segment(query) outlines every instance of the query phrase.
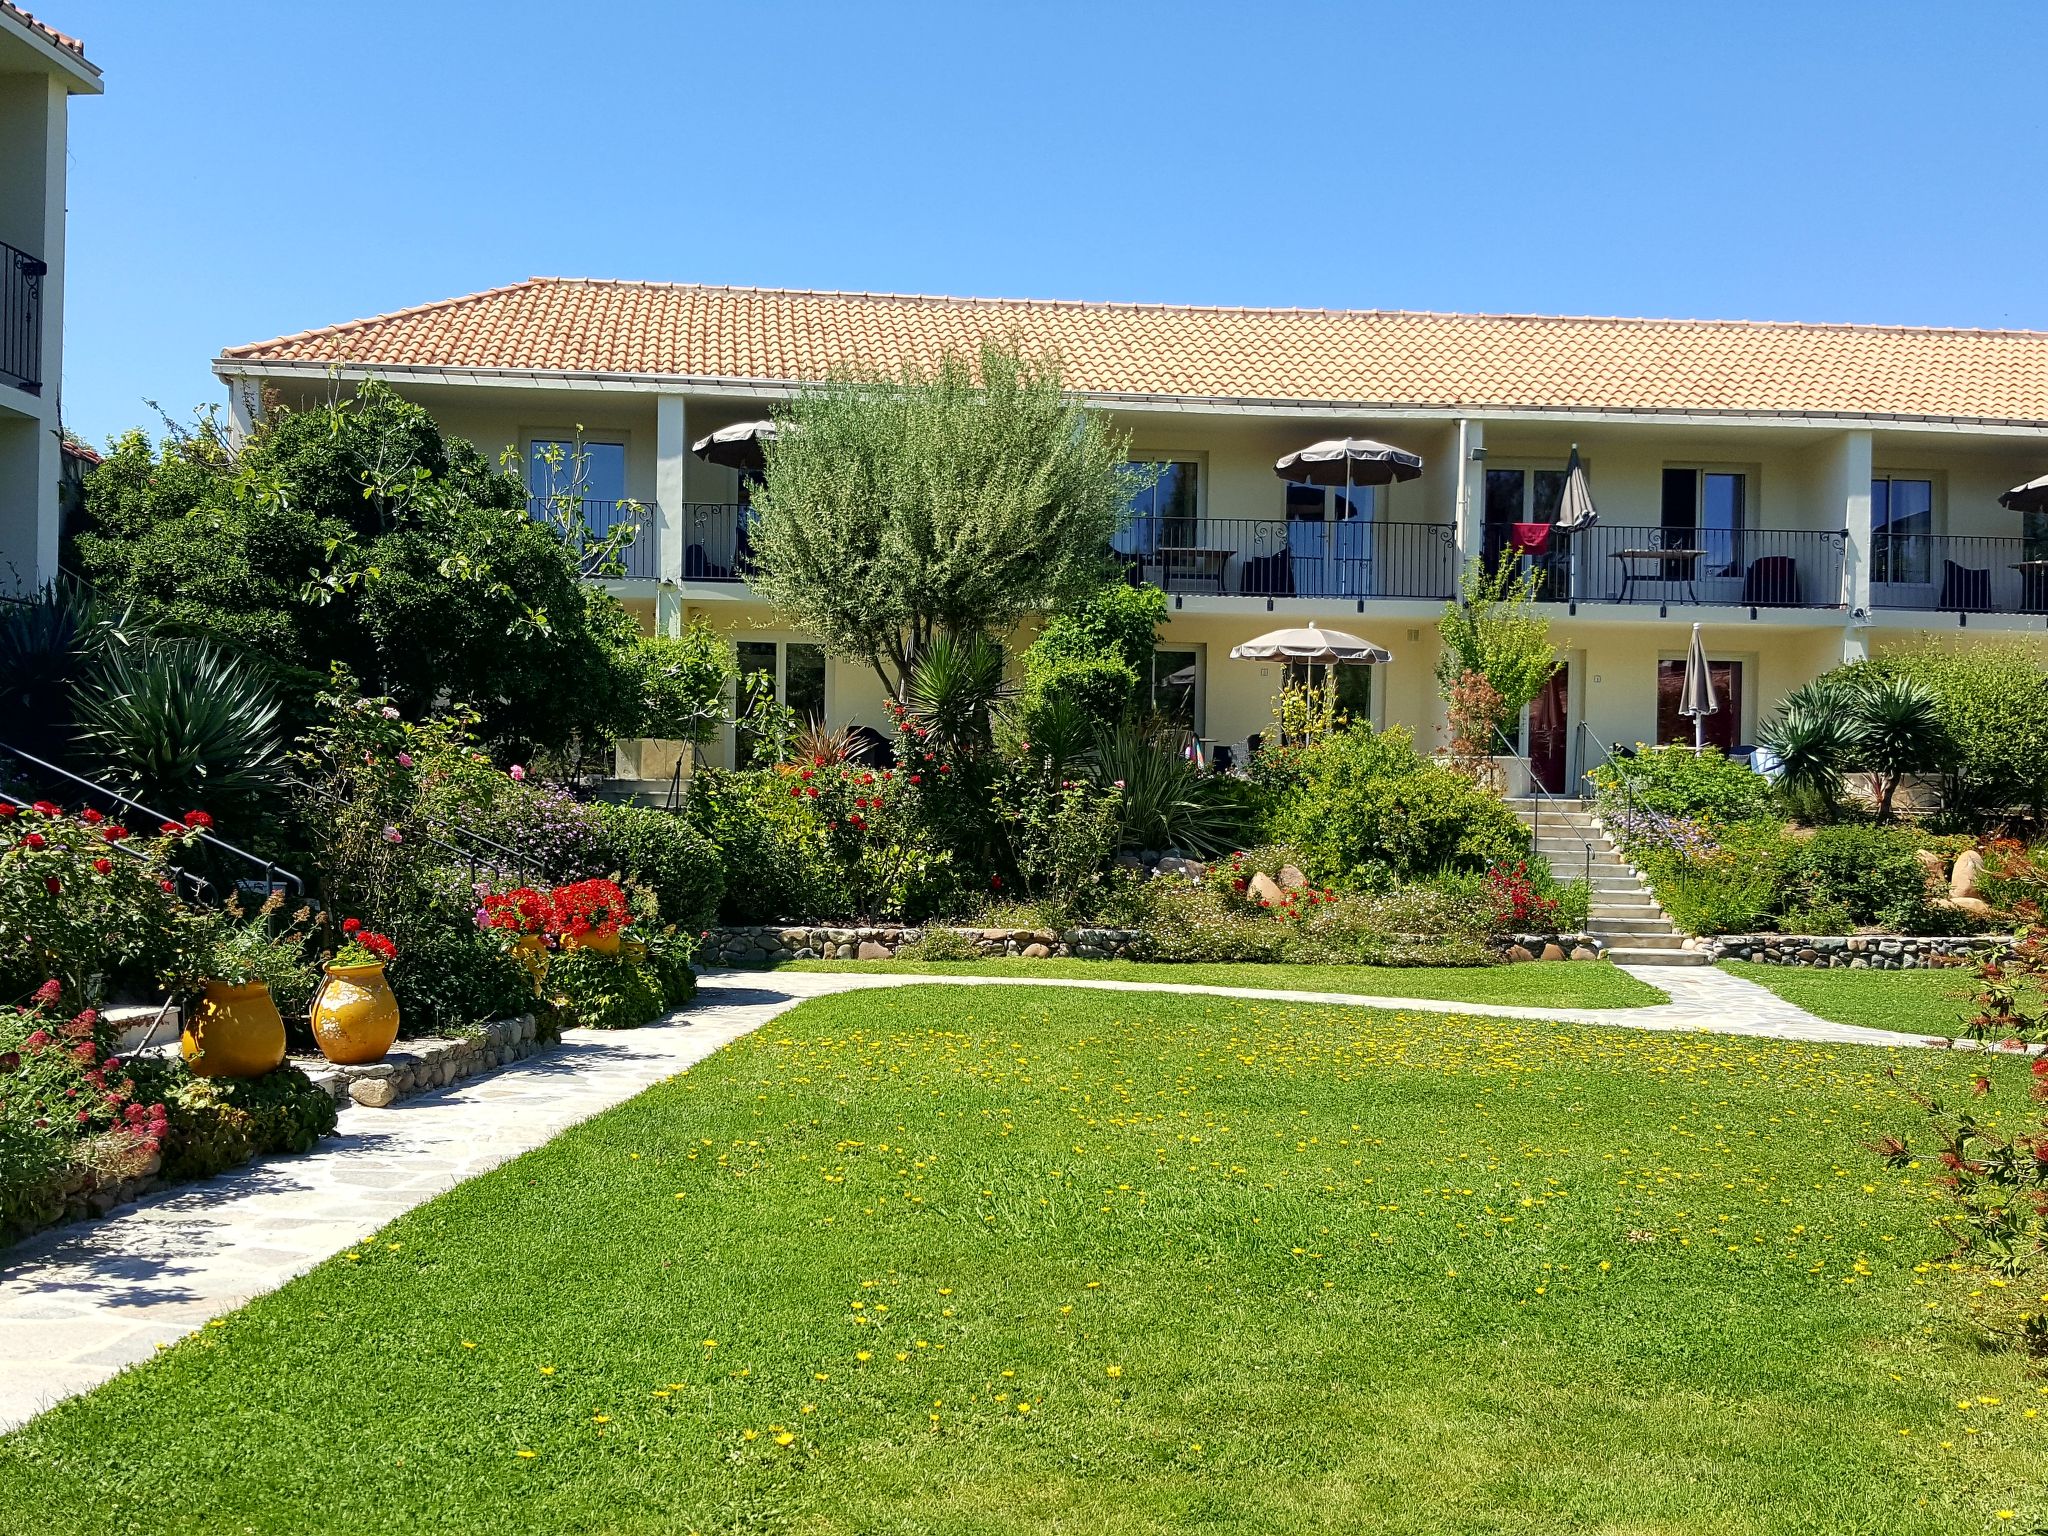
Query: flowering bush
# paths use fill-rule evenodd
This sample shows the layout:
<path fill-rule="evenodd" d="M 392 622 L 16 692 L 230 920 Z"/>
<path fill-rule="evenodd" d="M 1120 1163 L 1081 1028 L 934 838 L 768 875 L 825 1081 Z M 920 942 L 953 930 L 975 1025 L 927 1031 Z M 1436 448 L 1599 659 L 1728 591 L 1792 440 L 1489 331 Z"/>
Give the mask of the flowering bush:
<path fill-rule="evenodd" d="M 633 922 L 626 894 L 617 883 L 608 879 L 595 878 L 555 888 L 549 895 L 549 933 L 556 937 L 604 937 L 618 933 Z"/>
<path fill-rule="evenodd" d="M 1532 879 L 1527 861 L 1518 861 L 1513 864 L 1497 864 L 1487 871 L 1485 881 L 1492 921 L 1497 930 L 1513 932 L 1551 932 L 1558 926 L 1560 903 L 1557 898 L 1544 894 Z"/>
<path fill-rule="evenodd" d="M 46 1222 L 62 1209 L 66 1197 L 98 1182 L 116 1182 L 148 1170 L 166 1130 L 165 1105 L 142 1101 L 121 1059 L 109 1053 L 97 1029 L 98 1015 L 89 1007 L 60 1021 L 55 1012 L 66 989 L 54 979 L 39 987 L 27 1007 L 0 1009 L 0 1231 L 14 1232 Z"/>
<path fill-rule="evenodd" d="M 43 800 L 23 809 L 0 802 L 0 996 L 19 996 L 46 977 L 60 977 L 73 999 L 96 1002 L 113 993 L 149 994 L 197 976 L 210 935 L 206 922 L 178 899 L 173 858 L 191 845 L 207 821 L 200 812 L 141 834 L 91 808 L 74 813 Z"/>
<path fill-rule="evenodd" d="M 342 923 L 342 940 L 330 963 L 342 967 L 389 964 L 397 959 L 398 946 L 387 936 L 364 928 L 359 919 L 350 917 Z"/>
<path fill-rule="evenodd" d="M 520 936 L 547 935 L 552 925 L 554 907 L 548 896 L 529 886 L 521 886 L 503 893 L 487 893 L 482 896 L 478 917 L 479 925 L 488 929 Z"/>

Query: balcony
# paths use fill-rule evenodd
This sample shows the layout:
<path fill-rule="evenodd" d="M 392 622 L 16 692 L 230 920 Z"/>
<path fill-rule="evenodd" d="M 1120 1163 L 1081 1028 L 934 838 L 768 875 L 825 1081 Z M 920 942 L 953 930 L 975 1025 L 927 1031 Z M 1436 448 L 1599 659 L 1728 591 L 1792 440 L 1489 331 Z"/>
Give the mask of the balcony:
<path fill-rule="evenodd" d="M 2039 545 L 2021 538 L 1879 533 L 1873 540 L 1871 578 L 1872 607 L 1897 610 L 2006 614 L 2048 614 L 2048 561 Z"/>
<path fill-rule="evenodd" d="M 1320 522 L 1196 517 L 1143 517 L 1127 525 L 1112 541 L 1112 552 L 1135 576 L 1170 593 L 1267 598 L 1405 599 L 1444 600 L 1455 594 L 1458 563 L 1454 529 L 1448 525 L 1375 521 Z"/>
<path fill-rule="evenodd" d="M 683 544 L 682 579 L 686 582 L 740 583 L 745 582 L 750 565 L 750 546 L 747 524 L 750 509 L 740 504 L 714 503 L 685 503 L 678 520 L 679 536 Z"/>
<path fill-rule="evenodd" d="M 660 574 L 657 530 L 658 524 L 657 509 L 650 500 L 583 500 L 576 509 L 581 515 L 583 530 L 589 539 L 601 541 L 622 524 L 634 527 L 634 539 L 619 552 L 625 578 L 655 580 Z M 565 510 L 562 498 L 529 497 L 529 515 L 536 521 L 546 522 L 559 529 L 563 526 Z M 587 544 L 585 538 L 577 538 L 579 555 Z M 586 569 L 584 575 L 598 574 Z"/>
<path fill-rule="evenodd" d="M 0 241 L 0 381 L 32 394 L 40 394 L 43 344 L 41 280 L 48 272 L 47 263 Z"/>
<path fill-rule="evenodd" d="M 1544 547 L 1524 555 L 1538 575 L 1537 598 L 1544 601 L 1665 606 L 1742 606 L 1760 608 L 1841 608 L 1846 534 L 1834 530 L 1694 529 L 1600 523 L 1572 537 L 1550 534 Z M 1485 529 L 1484 556 L 1490 565 L 1511 544 L 1511 527 L 1491 524 Z"/>

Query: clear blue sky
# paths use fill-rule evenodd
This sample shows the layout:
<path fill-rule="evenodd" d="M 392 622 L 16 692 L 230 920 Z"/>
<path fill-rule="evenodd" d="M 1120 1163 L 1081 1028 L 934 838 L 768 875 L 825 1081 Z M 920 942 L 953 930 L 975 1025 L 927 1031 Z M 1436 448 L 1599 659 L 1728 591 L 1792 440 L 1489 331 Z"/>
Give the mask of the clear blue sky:
<path fill-rule="evenodd" d="M 206 364 L 220 347 L 461 294 L 537 274 L 1032 297 L 2048 327 L 2039 225 L 2048 119 L 2037 98 L 2048 11 L 2038 4 L 1360 4 L 1001 5 L 546 3 L 38 0 L 32 8 L 85 40 L 108 91 L 73 104 L 66 417 L 91 440 L 148 420 L 146 396 L 178 414 L 219 395 Z"/>

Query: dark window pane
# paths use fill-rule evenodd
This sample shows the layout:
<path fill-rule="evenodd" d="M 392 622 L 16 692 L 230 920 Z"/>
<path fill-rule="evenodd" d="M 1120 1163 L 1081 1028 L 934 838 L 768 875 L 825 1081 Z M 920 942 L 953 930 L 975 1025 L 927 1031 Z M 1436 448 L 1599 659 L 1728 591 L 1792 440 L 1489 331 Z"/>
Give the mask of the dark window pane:
<path fill-rule="evenodd" d="M 1696 525 L 1698 502 L 1697 472 L 1691 469 L 1668 469 L 1663 470 L 1662 485 L 1661 526 L 1667 530 L 1691 531 Z"/>
<path fill-rule="evenodd" d="M 771 694 L 776 676 L 777 662 L 777 647 L 773 642 L 741 641 L 735 646 L 739 672 L 739 681 L 736 693 L 737 707 L 742 712 L 746 711 L 751 695 L 747 681 L 755 675 L 765 676 L 769 681 Z M 736 732 L 735 751 L 735 766 L 744 769 L 755 765 L 761 759 L 758 739 L 748 730 L 741 728 Z"/>
<path fill-rule="evenodd" d="M 1744 526 L 1745 477 L 1740 474 L 1712 472 L 1704 476 L 1699 532 L 1701 545 L 1706 551 L 1705 574 L 1721 576 L 1738 574 L 1742 562 L 1741 533 Z"/>
<path fill-rule="evenodd" d="M 1333 519 L 1337 521 L 1370 521 L 1375 514 L 1376 488 L 1354 486 L 1347 491 L 1342 488 L 1332 489 L 1331 496 Z"/>
<path fill-rule="evenodd" d="M 572 440 L 534 440 L 529 449 L 529 492 L 536 496 L 580 495 L 586 501 L 611 503 L 625 498 L 625 451 L 624 444 L 586 441 L 579 446 Z"/>
<path fill-rule="evenodd" d="M 1872 522 L 1874 542 L 1872 580 L 1881 583 L 1922 583 L 1932 581 L 1932 481 L 1888 478 L 1873 480 Z"/>
<path fill-rule="evenodd" d="M 1520 470 L 1506 470 L 1488 469 L 1485 475 L 1485 522 L 1498 525 L 1529 520 L 1524 516 L 1524 472 Z"/>
<path fill-rule="evenodd" d="M 772 680 L 776 671 L 776 645 L 766 642 L 743 641 L 736 645 L 737 661 L 742 678 L 752 673 L 765 672 Z"/>
<path fill-rule="evenodd" d="M 1159 715 L 1190 731 L 1197 729 L 1200 671 L 1198 654 L 1191 650 L 1161 650 L 1154 651 L 1151 702 L 1153 710 Z"/>
<path fill-rule="evenodd" d="M 1704 744 L 1729 752 L 1738 743 L 1742 713 L 1742 666 L 1740 662 L 1709 660 L 1708 667 L 1718 707 L 1715 713 L 1704 718 Z M 1693 745 L 1695 738 L 1694 720 L 1679 713 L 1685 670 L 1684 660 L 1663 660 L 1658 663 L 1658 701 L 1657 740 L 1660 745 Z"/>
<path fill-rule="evenodd" d="M 1320 522 L 1325 518 L 1326 491 L 1319 487 L 1288 484 L 1285 488 L 1285 514 L 1288 520 Z"/>
<path fill-rule="evenodd" d="M 822 646 L 811 644 L 791 644 L 786 647 L 786 668 L 783 701 L 803 723 L 822 722 L 825 718 L 825 654 Z"/>
<path fill-rule="evenodd" d="M 1371 721 L 1371 689 L 1373 668 L 1369 666 L 1343 666 L 1336 668 L 1337 684 L 1337 701 L 1339 710 L 1348 716 L 1352 724 L 1362 727 L 1369 726 Z"/>
<path fill-rule="evenodd" d="M 1564 470 L 1537 470 L 1532 473 L 1534 510 L 1533 521 L 1555 523 L 1561 502 L 1566 475 Z"/>

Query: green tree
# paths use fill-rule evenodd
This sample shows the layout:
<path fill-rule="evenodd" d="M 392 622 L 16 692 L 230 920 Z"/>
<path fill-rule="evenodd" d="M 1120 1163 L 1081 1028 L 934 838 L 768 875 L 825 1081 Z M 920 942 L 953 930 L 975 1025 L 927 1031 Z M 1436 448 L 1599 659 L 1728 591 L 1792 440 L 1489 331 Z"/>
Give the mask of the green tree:
<path fill-rule="evenodd" d="M 1116 583 L 1100 585 L 1066 608 L 1052 614 L 1023 657 L 1023 714 L 1030 729 L 1063 697 L 1074 700 L 1097 728 L 1114 725 L 1139 706 L 1141 686 L 1151 665 L 1157 630 L 1168 614 L 1166 595 L 1157 588 Z"/>
<path fill-rule="evenodd" d="M 1537 697 L 1561 665 L 1549 638 L 1549 620 L 1533 610 L 1537 575 L 1506 552 L 1490 573 L 1477 558 L 1469 562 L 1461 578 L 1459 598 L 1447 604 L 1439 625 L 1442 646 L 1435 669 L 1442 696 L 1449 703 L 1464 697 L 1458 686 L 1469 674 L 1482 677 L 1498 697 L 1498 716 L 1476 723 L 1478 737 L 1486 742 Z"/>
<path fill-rule="evenodd" d="M 643 636 L 631 653 L 636 675 L 637 708 L 628 728 L 633 735 L 699 745 L 716 735 L 726 713 L 725 695 L 739 673 L 733 643 L 700 619 L 694 619 L 676 636 Z"/>
<path fill-rule="evenodd" d="M 118 439 L 90 478 L 72 558 L 90 581 L 159 627 L 227 646 L 267 669 L 279 683 L 289 735 L 313 719 L 313 701 L 334 662 L 344 663 L 371 688 L 416 714 L 447 698 L 477 701 L 487 738 L 510 747 L 560 749 L 613 733 L 635 708 L 634 625 L 619 603 L 579 577 L 580 545 L 574 531 L 527 517 L 525 487 L 465 442 L 444 436 L 426 411 L 372 381 L 351 396 L 308 411 L 278 411 L 238 450 L 202 416 L 196 429 L 173 429 L 159 445 L 137 430 Z"/>
<path fill-rule="evenodd" d="M 1931 639 L 1920 646 L 1887 655 L 1871 664 L 1876 670 L 1916 680 L 1933 695 L 1935 714 L 1947 746 L 1940 765 L 1946 809 L 1954 815 L 1982 823 L 2017 808 L 2037 819 L 2048 805 L 2048 677 L 2034 648 L 2019 642 L 1945 643 Z"/>
<path fill-rule="evenodd" d="M 753 494 L 755 585 L 791 623 L 817 636 L 831 652 L 869 664 L 893 696 L 901 698 L 919 654 L 940 635 L 1004 634 L 1028 613 L 1068 605 L 1102 580 L 1109 541 L 1126 512 L 1129 484 L 1122 469 L 1127 441 L 1104 416 L 1064 392 L 1056 362 L 990 343 L 972 360 L 950 354 L 934 373 L 834 381 L 798 396 L 781 418 L 784 429 L 767 448 L 764 484 Z"/>

